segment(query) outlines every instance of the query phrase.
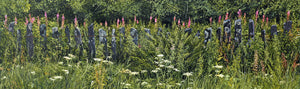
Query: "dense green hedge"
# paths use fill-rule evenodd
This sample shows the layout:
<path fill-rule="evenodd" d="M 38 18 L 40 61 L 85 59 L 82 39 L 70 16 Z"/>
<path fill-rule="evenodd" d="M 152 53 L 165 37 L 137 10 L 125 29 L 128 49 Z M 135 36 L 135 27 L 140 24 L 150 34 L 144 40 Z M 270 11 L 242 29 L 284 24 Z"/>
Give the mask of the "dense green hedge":
<path fill-rule="evenodd" d="M 24 16 L 26 16 L 30 13 L 34 16 L 43 16 L 45 10 L 48 12 L 48 17 L 56 18 L 55 13 L 65 14 L 67 20 L 73 19 L 75 15 L 79 18 L 79 22 L 83 23 L 83 20 L 102 22 L 106 20 L 110 22 L 114 21 L 118 18 L 124 17 L 126 19 L 133 19 L 136 14 L 137 19 L 148 20 L 150 16 L 160 17 L 164 24 L 165 23 L 170 24 L 174 15 L 178 18 L 181 18 L 181 20 L 187 20 L 190 16 L 193 21 L 204 23 L 205 22 L 207 23 L 209 18 L 211 17 L 215 19 L 220 15 L 224 16 L 226 12 L 229 12 L 232 18 L 236 18 L 237 12 L 240 8 L 242 12 L 246 12 L 247 16 L 254 16 L 255 10 L 260 10 L 260 15 L 264 14 L 271 19 L 277 19 L 278 22 L 280 17 L 285 17 L 285 13 L 289 10 L 291 11 L 291 18 L 299 18 L 299 7 L 300 0 L 256 0 L 193 0 L 1 0 L 0 3 L 0 20 L 4 20 L 4 15 L 7 14 L 11 18 L 16 16 L 25 20 Z"/>

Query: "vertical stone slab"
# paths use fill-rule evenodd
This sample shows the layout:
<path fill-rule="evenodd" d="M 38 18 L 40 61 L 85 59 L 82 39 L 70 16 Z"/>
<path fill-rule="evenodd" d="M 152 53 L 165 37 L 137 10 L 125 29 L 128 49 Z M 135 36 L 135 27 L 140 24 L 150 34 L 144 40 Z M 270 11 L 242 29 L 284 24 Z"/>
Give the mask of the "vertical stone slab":
<path fill-rule="evenodd" d="M 150 37 L 146 36 L 148 35 L 146 34 L 151 35 L 151 33 L 150 29 L 146 28 L 144 28 L 144 30 L 146 33 L 145 37 L 148 39 L 150 39 Z"/>
<path fill-rule="evenodd" d="M 32 27 L 32 23 L 29 22 L 27 25 L 26 38 L 26 42 L 27 48 L 28 56 L 31 57 L 34 55 L 34 51 L 33 36 Z"/>
<path fill-rule="evenodd" d="M 113 60 L 116 60 L 117 55 L 116 48 L 117 48 L 116 45 L 117 47 L 116 42 L 115 33 L 115 29 L 112 29 L 112 39 L 111 44 L 112 42 L 111 48 L 113 53 L 112 56 Z"/>
<path fill-rule="evenodd" d="M 21 51 L 22 43 L 21 45 L 22 37 L 21 30 L 17 30 L 17 38 L 18 48 L 18 52 L 21 53 Z"/>
<path fill-rule="evenodd" d="M 199 39 L 200 39 L 200 30 L 197 30 L 197 32 L 195 36 L 196 37 Z"/>
<path fill-rule="evenodd" d="M 94 31 L 94 24 L 92 23 L 88 28 L 88 38 L 89 42 L 88 40 L 89 46 L 88 44 L 89 48 L 89 56 L 92 56 L 90 57 L 95 58 L 96 53 L 94 52 L 96 52 L 95 49 L 96 51 L 95 46 L 95 41 L 94 34 L 95 36 Z"/>
<path fill-rule="evenodd" d="M 11 33 L 12 35 L 14 32 L 14 27 L 15 23 L 13 22 L 12 21 L 9 25 L 8 29 Z"/>
<path fill-rule="evenodd" d="M 58 28 L 59 27 L 53 27 L 52 30 L 52 37 L 56 39 L 59 39 L 60 33 L 59 35 Z"/>
<path fill-rule="evenodd" d="M 223 23 L 224 27 L 223 36 L 223 40 L 225 43 L 227 39 L 227 45 L 230 41 L 231 31 L 231 22 L 229 18 L 227 21 L 226 19 Z"/>
<path fill-rule="evenodd" d="M 189 36 L 192 32 L 192 29 L 190 28 L 186 28 L 184 32 L 187 33 L 188 33 Z"/>
<path fill-rule="evenodd" d="M 211 27 L 204 30 L 204 32 L 205 38 L 204 36 L 205 40 L 204 39 L 205 46 L 209 40 L 210 41 L 211 41 L 212 33 L 212 28 Z"/>
<path fill-rule="evenodd" d="M 285 34 L 289 33 L 292 28 L 292 21 L 286 21 L 288 22 L 284 23 L 284 27 L 283 25 L 284 30 L 284 34 Z"/>
<path fill-rule="evenodd" d="M 235 42 L 236 44 L 237 42 L 236 46 L 238 46 L 242 41 L 242 28 L 241 21 L 242 23 L 241 19 L 239 19 L 235 21 L 235 36 L 234 34 L 235 38 L 234 36 Z"/>
<path fill-rule="evenodd" d="M 274 35 L 277 35 L 277 26 L 276 25 L 272 25 L 271 28 L 271 34 L 270 39 L 273 39 Z"/>
<path fill-rule="evenodd" d="M 66 42 L 69 43 L 70 43 L 70 31 L 68 27 L 69 26 L 66 26 L 65 31 L 66 37 L 68 41 Z"/>
<path fill-rule="evenodd" d="M 221 37 L 221 27 L 220 27 L 216 30 L 216 34 L 218 41 L 219 39 L 219 44 L 223 43 L 222 42 Z"/>
<path fill-rule="evenodd" d="M 138 31 L 134 28 L 129 29 L 131 30 L 130 34 L 133 39 L 133 41 L 137 46 L 138 44 Z M 158 30 L 158 32 L 159 32 L 159 31 Z"/>
<path fill-rule="evenodd" d="M 119 39 L 120 37 L 119 41 L 120 39 L 120 46 L 122 49 L 122 43 L 126 42 L 125 41 L 125 37 L 126 39 L 125 34 L 125 27 L 122 27 L 119 29 L 120 35 Z"/>
<path fill-rule="evenodd" d="M 105 31 L 103 29 L 99 29 L 99 40 L 100 44 L 104 44 L 104 49 L 105 51 L 104 54 L 106 58 L 108 55 L 107 42 L 106 36 L 107 36 Z"/>
<path fill-rule="evenodd" d="M 44 40 L 40 43 L 44 46 L 43 50 L 45 51 L 47 48 L 47 44 L 46 46 L 47 41 L 46 32 L 46 26 L 47 25 L 44 24 L 40 25 L 40 36 L 44 38 Z"/>
<path fill-rule="evenodd" d="M 158 36 L 161 36 L 162 32 L 162 28 L 159 27 L 157 33 Z"/>

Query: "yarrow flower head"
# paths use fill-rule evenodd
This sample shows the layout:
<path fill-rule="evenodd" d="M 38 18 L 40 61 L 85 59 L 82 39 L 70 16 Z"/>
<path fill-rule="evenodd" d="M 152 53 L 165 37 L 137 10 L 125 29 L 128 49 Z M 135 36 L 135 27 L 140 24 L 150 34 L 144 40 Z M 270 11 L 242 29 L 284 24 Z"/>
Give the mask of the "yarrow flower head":
<path fill-rule="evenodd" d="M 94 61 L 99 61 L 97 62 L 104 60 L 99 58 L 94 58 Z"/>
<path fill-rule="evenodd" d="M 219 65 L 217 65 L 212 67 L 219 69 L 223 68 L 223 66 Z"/>
<path fill-rule="evenodd" d="M 224 76 L 223 74 L 217 74 L 219 75 L 214 75 L 221 78 L 225 77 Z"/>
<path fill-rule="evenodd" d="M 73 59 L 67 56 L 62 57 L 67 60 L 70 60 Z"/>
<path fill-rule="evenodd" d="M 162 54 L 158 54 L 160 55 L 156 55 L 161 58 L 161 57 L 165 56 Z"/>
<path fill-rule="evenodd" d="M 130 75 L 138 75 L 140 73 L 138 72 L 131 72 Z"/>
<path fill-rule="evenodd" d="M 192 72 L 187 72 L 182 75 L 184 75 L 188 77 L 193 75 Z"/>

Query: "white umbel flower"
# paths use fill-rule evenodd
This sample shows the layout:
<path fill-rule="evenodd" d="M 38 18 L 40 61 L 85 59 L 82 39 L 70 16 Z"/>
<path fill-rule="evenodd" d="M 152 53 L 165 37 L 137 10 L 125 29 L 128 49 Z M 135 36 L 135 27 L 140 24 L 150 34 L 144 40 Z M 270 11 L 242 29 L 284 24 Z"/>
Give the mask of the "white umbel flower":
<path fill-rule="evenodd" d="M 156 56 L 160 57 L 163 57 L 165 55 L 162 54 L 160 54 Z"/>
<path fill-rule="evenodd" d="M 212 67 L 219 69 L 223 68 L 223 66 L 221 65 L 217 65 Z"/>
<path fill-rule="evenodd" d="M 192 76 L 192 72 L 186 72 L 188 73 L 184 73 L 183 75 L 188 76 L 186 77 Z"/>

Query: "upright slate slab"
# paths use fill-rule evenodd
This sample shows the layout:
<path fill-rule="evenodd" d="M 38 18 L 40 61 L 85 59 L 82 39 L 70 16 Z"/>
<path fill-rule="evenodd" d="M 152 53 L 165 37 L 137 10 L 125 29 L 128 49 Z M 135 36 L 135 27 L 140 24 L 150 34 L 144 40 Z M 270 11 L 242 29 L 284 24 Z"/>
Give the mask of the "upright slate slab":
<path fill-rule="evenodd" d="M 68 41 L 66 42 L 69 43 L 70 43 L 70 31 L 67 25 L 65 29 L 65 34 Z"/>
<path fill-rule="evenodd" d="M 100 44 L 104 44 L 104 48 L 105 52 L 104 53 L 106 58 L 108 55 L 107 42 L 106 35 L 107 37 L 106 33 L 107 32 L 102 29 L 99 29 L 99 40 Z"/>
<path fill-rule="evenodd" d="M 137 46 L 138 44 L 138 31 L 134 28 L 129 29 L 131 30 L 130 34 L 133 39 L 133 41 Z M 158 30 L 158 32 L 159 32 L 159 31 Z"/>
<path fill-rule="evenodd" d="M 235 21 L 235 36 L 234 34 L 235 38 L 234 36 L 235 42 L 237 43 L 236 47 L 237 46 L 242 42 L 242 28 L 241 21 L 242 23 L 241 19 L 239 19 Z"/>
<path fill-rule="evenodd" d="M 112 45 L 111 48 L 113 53 L 112 56 L 113 60 L 115 60 L 117 56 L 116 47 L 116 42 L 115 33 L 115 29 L 112 29 L 112 42 L 111 40 Z"/>
<path fill-rule="evenodd" d="M 14 32 L 14 27 L 15 23 L 13 22 L 12 21 L 9 25 L 8 29 L 11 33 L 12 35 Z"/>
<path fill-rule="evenodd" d="M 255 33 L 255 29 L 254 22 L 251 18 L 249 21 L 249 30 L 248 34 L 249 38 L 248 36 L 249 40 L 253 39 L 254 40 Z"/>
<path fill-rule="evenodd" d="M 17 38 L 18 48 L 18 52 L 22 52 L 21 51 L 22 43 L 21 45 L 22 37 L 21 30 L 17 30 Z"/>
<path fill-rule="evenodd" d="M 26 41 L 28 56 L 31 57 L 32 57 L 34 53 L 34 49 L 33 38 L 32 25 L 33 24 L 29 22 L 27 25 L 26 37 Z"/>
<path fill-rule="evenodd" d="M 146 28 L 144 28 L 144 32 L 145 30 L 146 34 L 151 35 L 151 33 L 150 29 Z M 151 38 L 146 35 L 144 36 L 148 39 L 149 39 Z"/>
<path fill-rule="evenodd" d="M 94 25 L 92 22 L 91 24 L 88 28 L 88 38 L 89 42 L 88 40 L 89 46 L 88 44 L 89 50 L 89 55 L 93 58 L 95 58 L 96 53 L 95 49 L 96 51 L 95 45 L 95 41 L 94 34 L 95 36 L 94 31 Z"/>
<path fill-rule="evenodd" d="M 190 28 L 186 28 L 184 32 L 187 33 L 188 33 L 189 36 L 192 32 L 192 29 Z"/>
<path fill-rule="evenodd" d="M 223 23 L 224 27 L 223 36 L 223 40 L 225 43 L 227 39 L 227 45 L 229 43 L 231 34 L 231 22 L 229 18 L 227 21 L 226 19 Z"/>
<path fill-rule="evenodd" d="M 283 26 L 284 30 L 284 34 L 285 34 L 289 33 L 291 28 L 292 28 L 292 21 L 289 21 L 283 24 L 285 25 Z"/>
<path fill-rule="evenodd" d="M 59 39 L 59 35 L 60 35 L 58 31 L 58 27 L 53 27 L 52 30 L 52 37 L 56 39 Z"/>
<path fill-rule="evenodd" d="M 76 47 L 78 47 L 78 45 L 82 45 L 82 39 L 80 30 L 77 26 L 74 31 L 75 38 L 74 36 L 76 43 Z"/>
<path fill-rule="evenodd" d="M 44 24 L 40 25 L 40 36 L 44 38 L 43 42 L 42 40 L 41 43 L 41 45 L 42 43 L 44 47 L 43 50 L 46 50 L 47 48 L 46 41 L 47 43 L 46 30 L 46 26 L 47 25 Z"/>
<path fill-rule="evenodd" d="M 200 30 L 197 30 L 197 32 L 195 36 L 196 37 L 199 39 L 200 39 Z"/>
<path fill-rule="evenodd" d="M 266 34 L 265 30 L 262 30 L 261 33 L 262 40 L 264 43 L 264 49 L 266 45 L 266 41 L 265 34 Z"/>
<path fill-rule="evenodd" d="M 120 29 L 119 27 L 120 38 L 119 36 L 120 40 L 119 38 L 120 42 L 120 46 L 122 49 L 122 43 L 126 42 L 125 41 L 125 37 L 126 39 L 125 34 L 125 27 L 121 27 Z"/>
<path fill-rule="evenodd" d="M 220 44 L 222 43 L 221 36 L 221 27 L 219 27 L 216 31 L 216 35 L 219 41 L 219 45 Z"/>
<path fill-rule="evenodd" d="M 76 48 L 78 48 L 78 45 L 80 50 L 79 54 L 79 58 L 80 60 L 83 53 L 83 47 L 81 46 L 83 46 L 82 42 L 82 38 L 80 30 L 78 27 L 75 27 L 74 34 L 75 38 L 74 36 L 76 43 Z"/>
<path fill-rule="evenodd" d="M 275 36 L 273 35 L 277 35 L 277 26 L 276 25 L 272 25 L 271 28 L 271 34 L 270 39 L 271 39 Z"/>
<path fill-rule="evenodd" d="M 205 37 L 204 44 L 205 42 L 205 46 L 209 40 L 210 42 L 212 35 L 212 28 L 210 28 L 212 27 L 208 28 L 204 30 Z"/>

